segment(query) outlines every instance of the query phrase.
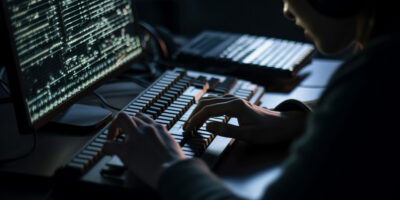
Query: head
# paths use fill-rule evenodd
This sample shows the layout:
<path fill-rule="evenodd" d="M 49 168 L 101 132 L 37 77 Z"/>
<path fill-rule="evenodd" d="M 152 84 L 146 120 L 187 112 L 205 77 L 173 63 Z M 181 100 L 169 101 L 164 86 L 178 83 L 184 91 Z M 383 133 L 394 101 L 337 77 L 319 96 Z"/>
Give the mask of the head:
<path fill-rule="evenodd" d="M 361 47 L 365 45 L 375 37 L 377 36 L 377 13 L 380 13 L 377 1 L 371 0 L 283 0 L 284 4 L 283 12 L 288 19 L 292 20 L 299 26 L 304 29 L 305 36 L 314 42 L 317 48 L 324 54 L 330 54 L 338 52 L 344 49 L 350 45 L 356 43 Z"/>

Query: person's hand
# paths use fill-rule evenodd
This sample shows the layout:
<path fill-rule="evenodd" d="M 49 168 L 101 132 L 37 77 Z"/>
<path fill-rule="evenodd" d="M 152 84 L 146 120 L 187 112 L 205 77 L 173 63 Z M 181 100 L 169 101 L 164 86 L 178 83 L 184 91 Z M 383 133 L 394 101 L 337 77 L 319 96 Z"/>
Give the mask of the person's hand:
<path fill-rule="evenodd" d="M 237 126 L 215 122 L 210 122 L 206 124 L 207 131 L 219 135 L 243 140 L 248 142 L 255 143 L 270 144 L 292 139 L 300 133 L 304 128 L 305 120 L 305 116 L 297 112 L 289 113 L 285 113 L 274 111 L 254 105 L 245 100 L 229 95 L 223 96 L 214 96 L 204 97 L 200 99 L 197 106 L 185 124 L 183 128 L 187 131 L 196 129 L 200 127 L 211 117 L 226 115 L 230 117 L 237 117 L 240 126 Z"/>
<path fill-rule="evenodd" d="M 125 113 L 120 113 L 113 121 L 109 128 L 109 134 L 108 136 L 110 140 L 115 140 L 122 131 L 126 134 L 126 139 L 124 143 L 112 141 L 105 144 L 103 150 L 107 154 L 111 155 L 113 154 L 117 155 L 127 168 L 133 172 L 137 176 L 149 185 L 155 188 L 162 170 L 164 166 L 170 163 L 184 159 L 185 159 L 185 156 L 179 145 L 167 131 L 165 127 L 156 123 L 151 119 L 144 115 L 139 113 L 136 117 L 131 117 Z"/>

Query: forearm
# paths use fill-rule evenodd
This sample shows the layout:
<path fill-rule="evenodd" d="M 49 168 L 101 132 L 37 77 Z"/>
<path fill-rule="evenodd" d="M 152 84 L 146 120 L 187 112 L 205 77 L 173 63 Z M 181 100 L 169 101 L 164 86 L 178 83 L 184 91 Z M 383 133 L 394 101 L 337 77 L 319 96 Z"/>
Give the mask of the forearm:
<path fill-rule="evenodd" d="M 224 186 L 222 182 L 209 170 L 205 163 L 197 159 L 189 159 L 178 162 L 163 171 L 159 179 L 158 188 L 159 195 L 164 199 L 184 200 L 188 199 L 195 200 L 240 199 L 240 198 L 236 196 Z"/>

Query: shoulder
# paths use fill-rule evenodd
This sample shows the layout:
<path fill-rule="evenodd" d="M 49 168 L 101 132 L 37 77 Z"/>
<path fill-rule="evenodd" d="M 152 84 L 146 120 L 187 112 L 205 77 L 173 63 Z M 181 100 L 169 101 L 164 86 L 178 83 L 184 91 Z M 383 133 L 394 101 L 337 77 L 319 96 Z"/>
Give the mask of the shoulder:
<path fill-rule="evenodd" d="M 339 95 L 347 95 L 348 98 L 359 96 L 365 93 L 371 94 L 371 92 L 376 94 L 379 93 L 382 95 L 394 94 L 392 90 L 397 90 L 399 83 L 397 80 L 398 72 L 400 68 L 399 55 L 400 38 L 395 36 L 394 34 L 388 34 L 378 38 L 369 44 L 366 49 L 347 60 L 336 72 L 332 77 L 321 99 L 324 101 L 328 96 L 330 97 Z M 372 99 L 374 96 L 370 96 Z"/>
<path fill-rule="evenodd" d="M 382 38 L 357 55 L 347 61 L 333 76 L 319 103 L 309 118 L 306 133 L 294 143 L 290 157 L 286 160 L 283 173 L 275 186 L 292 184 L 294 189 L 298 189 L 300 194 L 309 195 L 322 194 L 330 194 L 332 199 L 337 195 L 345 195 L 357 197 L 390 196 L 398 192 L 398 188 L 393 185 L 400 175 L 398 170 L 400 166 L 395 158 L 400 150 L 398 143 L 399 139 L 398 128 L 398 117 L 393 117 L 393 113 L 400 113 L 400 107 L 396 95 L 399 84 L 396 78 L 398 65 L 396 51 L 399 43 L 399 39 L 387 38 Z M 270 191 L 278 191 L 279 187 L 272 187 Z"/>

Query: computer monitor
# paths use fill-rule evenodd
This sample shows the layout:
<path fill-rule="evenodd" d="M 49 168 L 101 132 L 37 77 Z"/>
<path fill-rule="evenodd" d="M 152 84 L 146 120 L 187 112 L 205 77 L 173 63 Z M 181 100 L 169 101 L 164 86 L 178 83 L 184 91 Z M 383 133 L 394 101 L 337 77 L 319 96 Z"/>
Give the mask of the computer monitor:
<path fill-rule="evenodd" d="M 127 66 L 142 54 L 142 50 L 139 37 L 135 29 L 136 18 L 134 14 L 131 0 L 93 0 L 89 1 L 71 0 L 42 0 L 38 1 L 28 0 L 2 0 L 1 7 L 4 29 L 8 32 L 3 39 L 6 47 L 5 55 L 10 87 L 12 94 L 19 126 L 22 133 L 34 131 L 46 124 L 59 113 L 74 103 L 80 98 L 96 88 Z"/>

